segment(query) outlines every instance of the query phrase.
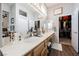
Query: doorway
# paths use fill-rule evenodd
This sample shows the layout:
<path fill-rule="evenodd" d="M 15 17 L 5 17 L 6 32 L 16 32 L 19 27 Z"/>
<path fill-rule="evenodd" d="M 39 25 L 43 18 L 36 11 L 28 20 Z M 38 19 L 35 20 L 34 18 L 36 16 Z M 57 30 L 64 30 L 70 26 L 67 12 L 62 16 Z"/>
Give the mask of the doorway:
<path fill-rule="evenodd" d="M 59 17 L 59 41 L 62 45 L 63 44 L 71 45 L 71 15 L 65 15 L 67 16 L 63 16 Z"/>

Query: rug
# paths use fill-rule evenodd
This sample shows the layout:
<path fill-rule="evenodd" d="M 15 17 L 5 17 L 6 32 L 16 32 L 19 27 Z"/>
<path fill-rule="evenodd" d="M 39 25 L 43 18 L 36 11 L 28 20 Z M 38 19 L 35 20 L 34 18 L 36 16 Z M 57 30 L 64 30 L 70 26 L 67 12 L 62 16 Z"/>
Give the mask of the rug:
<path fill-rule="evenodd" d="M 51 48 L 61 51 L 62 51 L 62 44 L 56 43 L 52 44 L 52 47 Z"/>

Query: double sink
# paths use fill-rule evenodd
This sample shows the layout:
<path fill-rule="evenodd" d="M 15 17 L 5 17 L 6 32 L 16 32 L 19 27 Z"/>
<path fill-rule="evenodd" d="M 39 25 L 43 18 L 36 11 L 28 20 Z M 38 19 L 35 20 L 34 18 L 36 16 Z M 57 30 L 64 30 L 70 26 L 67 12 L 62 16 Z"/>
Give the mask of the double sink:
<path fill-rule="evenodd" d="M 1 50 L 4 56 L 5 55 L 15 55 L 16 53 L 16 55 L 23 54 L 26 52 L 28 52 L 30 49 L 31 48 L 35 47 L 40 41 L 39 39 L 43 36 L 33 36 L 28 38 L 27 38 L 20 41 L 15 41 L 3 47 Z M 17 54 L 18 52 L 20 54 Z M 26 51 L 26 50 L 27 50 L 28 51 Z"/>

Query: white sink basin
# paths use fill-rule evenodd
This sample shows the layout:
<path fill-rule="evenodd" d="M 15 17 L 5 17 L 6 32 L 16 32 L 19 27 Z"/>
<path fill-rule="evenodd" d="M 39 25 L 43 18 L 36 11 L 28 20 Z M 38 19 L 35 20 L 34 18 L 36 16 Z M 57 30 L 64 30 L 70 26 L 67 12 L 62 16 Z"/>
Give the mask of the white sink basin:
<path fill-rule="evenodd" d="M 23 40 L 28 43 L 32 43 L 38 41 L 40 37 L 30 37 L 30 38 Z"/>

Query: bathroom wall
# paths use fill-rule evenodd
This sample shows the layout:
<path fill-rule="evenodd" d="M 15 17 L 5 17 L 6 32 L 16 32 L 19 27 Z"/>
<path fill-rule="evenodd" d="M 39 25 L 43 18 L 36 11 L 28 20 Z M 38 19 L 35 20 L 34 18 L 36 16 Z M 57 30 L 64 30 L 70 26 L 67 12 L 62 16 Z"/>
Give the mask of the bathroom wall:
<path fill-rule="evenodd" d="M 34 12 L 32 12 L 34 11 L 28 8 L 30 7 L 26 4 L 17 3 L 16 6 L 16 22 L 15 20 L 16 24 L 15 22 L 15 28 L 16 32 L 27 32 L 29 28 L 30 29 L 32 27 L 34 27 L 34 20 L 36 20 L 38 15 L 36 17 L 36 13 Z M 26 17 L 19 15 L 19 10 L 21 10 L 27 13 L 27 17 Z M 29 25 L 28 26 L 28 24 L 29 24 Z"/>
<path fill-rule="evenodd" d="M 9 24 L 10 26 L 9 27 L 9 31 L 12 32 L 16 31 L 15 30 L 11 30 L 11 28 L 10 27 L 13 26 L 15 26 L 15 20 L 16 16 L 15 12 L 16 14 L 16 9 L 15 5 L 17 5 L 15 3 L 11 3 L 10 6 L 10 15 Z M 11 24 L 11 19 L 14 18 L 14 24 Z"/>
<path fill-rule="evenodd" d="M 17 3 L 16 6 L 16 19 L 15 23 L 16 21 L 15 26 L 15 31 L 18 32 L 26 32 L 32 27 L 34 27 L 34 21 L 40 20 L 41 21 L 41 25 L 39 26 L 42 26 L 43 22 L 43 20 L 47 19 L 45 18 L 38 17 L 41 15 L 33 9 L 28 5 L 28 2 L 27 4 L 23 3 Z M 19 15 L 19 10 L 21 10 L 27 13 L 27 17 L 22 17 L 24 16 Z M 43 9 L 44 7 L 43 12 L 46 12 L 46 16 L 47 15 L 47 11 L 45 5 L 43 5 Z M 44 10 L 45 8 L 45 11 Z"/>
<path fill-rule="evenodd" d="M 52 23 L 55 28 L 56 26 L 56 31 L 55 31 L 57 39 L 57 42 L 59 42 L 59 17 L 61 16 L 68 15 L 72 15 L 73 9 L 73 3 L 68 4 L 70 3 L 59 3 L 61 4 L 56 4 L 58 5 L 53 6 L 50 8 L 48 8 L 48 20 L 50 20 L 54 22 Z M 59 15 L 55 15 L 54 12 L 55 9 L 59 8 L 62 7 L 63 9 L 63 13 Z"/>
<path fill-rule="evenodd" d="M 1 2 L 0 4 L 0 47 L 2 47 L 2 24 L 1 13 Z"/>
<path fill-rule="evenodd" d="M 76 5 L 75 3 L 73 7 L 74 11 L 73 9 L 72 20 L 72 45 L 76 51 L 77 52 L 79 52 L 78 50 L 79 48 L 79 36 L 78 38 L 79 30 L 78 32 L 79 28 L 78 30 L 79 26 L 78 25 L 79 21 L 78 17 L 79 19 L 79 13 L 78 15 L 79 11 L 79 4 L 77 2 Z"/>
<path fill-rule="evenodd" d="M 75 3 L 77 4 L 73 3 L 75 4 L 71 3 L 68 3 L 70 4 L 66 3 L 64 4 L 60 4 L 51 8 L 48 9 L 48 20 L 52 20 L 54 22 L 53 25 L 54 26 L 57 28 L 56 34 L 57 36 L 57 42 L 59 42 L 59 16 L 70 15 L 72 15 L 72 27 L 71 38 L 72 36 L 71 42 L 73 47 L 76 51 L 77 53 L 78 51 L 78 14 L 79 8 L 79 4 Z M 59 15 L 54 15 L 53 11 L 55 11 L 53 10 L 60 7 L 63 7 L 63 14 Z"/>
<path fill-rule="evenodd" d="M 10 12 L 10 5 L 9 7 L 8 3 L 2 3 L 2 10 L 9 12 Z"/>
<path fill-rule="evenodd" d="M 8 3 L 2 3 L 2 11 L 5 11 L 9 13 L 9 21 L 10 19 L 10 7 Z M 9 27 L 9 24 L 8 25 Z M 9 31 L 9 28 L 8 29 Z"/>

